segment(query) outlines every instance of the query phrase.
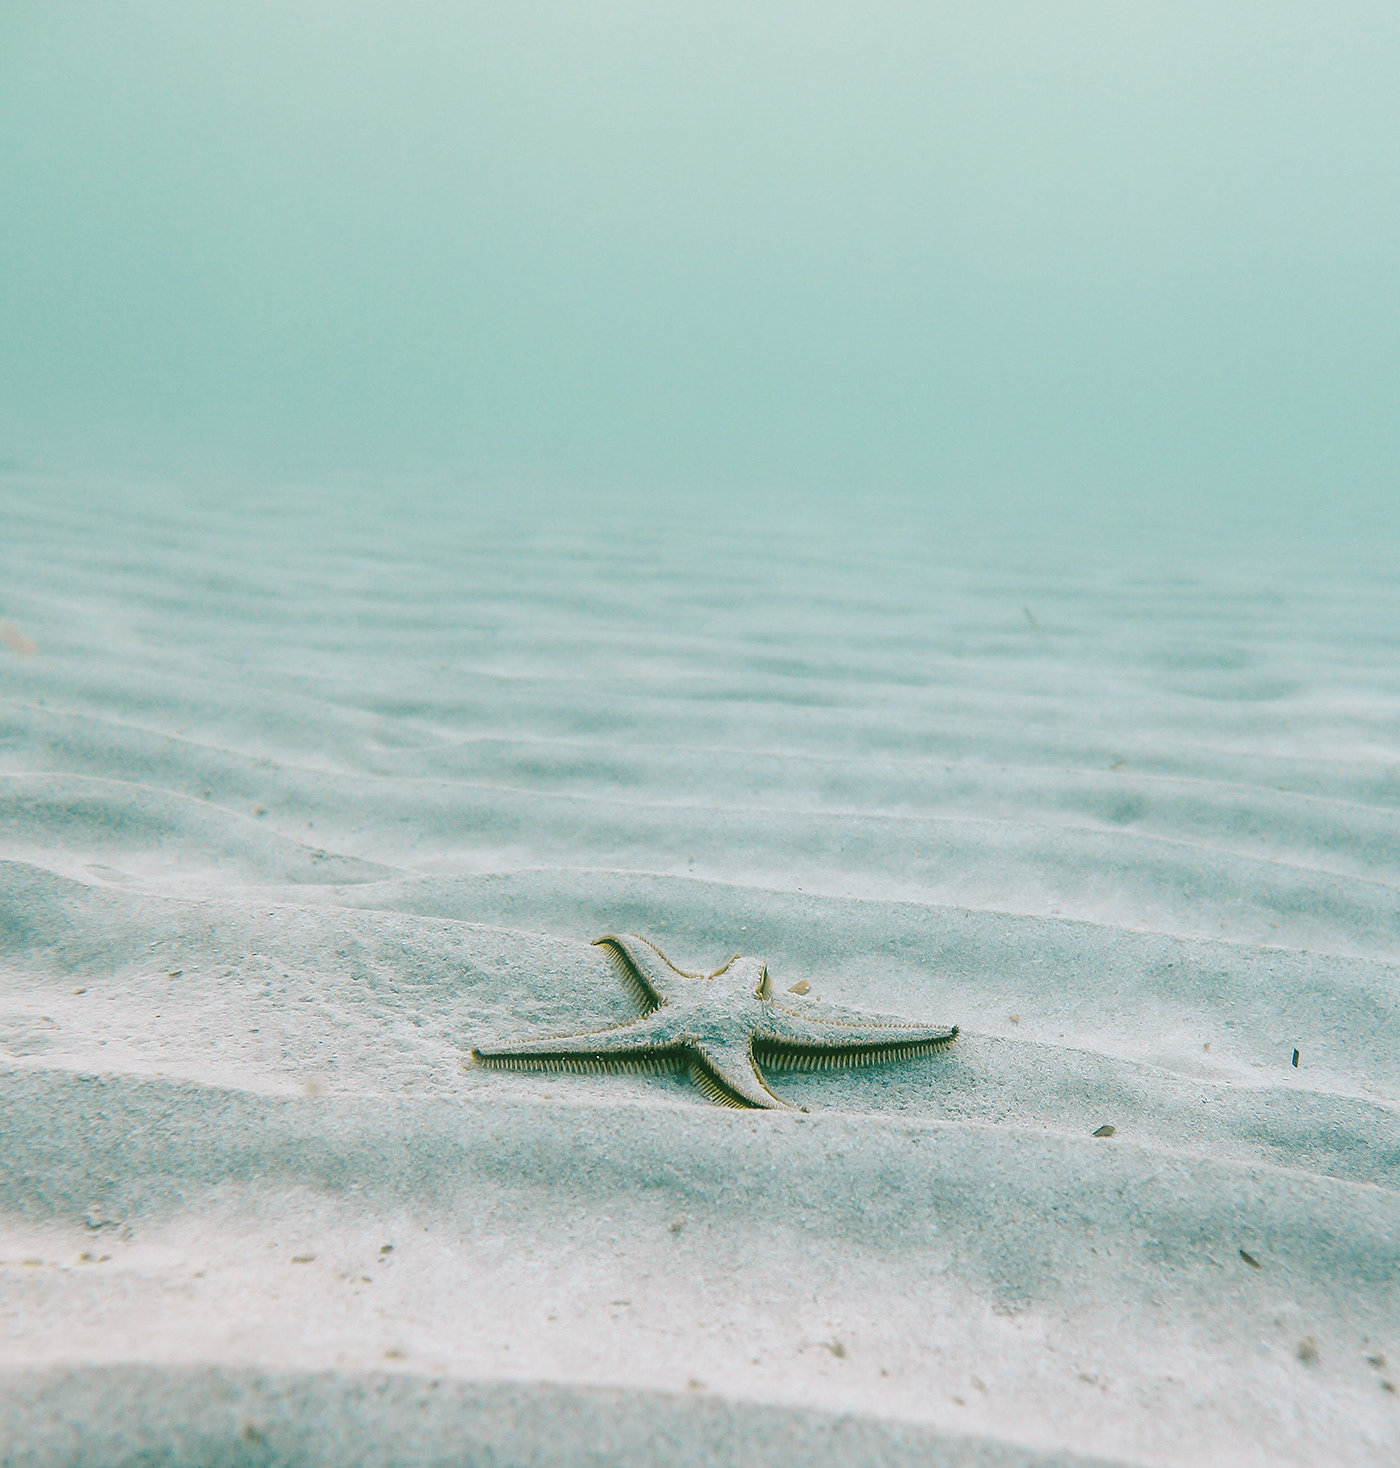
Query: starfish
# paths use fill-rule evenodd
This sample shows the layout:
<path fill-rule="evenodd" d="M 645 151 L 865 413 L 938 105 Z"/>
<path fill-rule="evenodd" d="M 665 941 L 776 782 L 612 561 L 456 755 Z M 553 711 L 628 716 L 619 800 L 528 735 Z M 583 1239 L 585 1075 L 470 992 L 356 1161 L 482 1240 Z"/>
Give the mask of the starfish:
<path fill-rule="evenodd" d="M 759 1069 L 820 1069 L 923 1056 L 954 1041 L 959 1028 L 918 1027 L 888 1022 L 851 1023 L 796 1013 L 776 1000 L 765 962 L 738 954 L 708 976 L 680 970 L 651 942 L 634 934 L 608 935 L 594 941 L 605 950 L 644 1011 L 635 1021 L 600 1031 L 471 1049 L 472 1059 L 483 1066 L 514 1069 L 539 1068 L 574 1072 L 616 1069 L 651 1072 L 684 1069 L 711 1100 L 736 1108 L 796 1109 L 770 1091 Z"/>

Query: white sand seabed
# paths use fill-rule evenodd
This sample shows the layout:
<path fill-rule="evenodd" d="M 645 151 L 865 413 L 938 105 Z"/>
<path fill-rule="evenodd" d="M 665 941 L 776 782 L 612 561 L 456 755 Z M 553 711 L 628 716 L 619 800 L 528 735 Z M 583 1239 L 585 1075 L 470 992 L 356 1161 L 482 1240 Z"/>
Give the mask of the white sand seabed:
<path fill-rule="evenodd" d="M 622 502 L 474 507 L 428 497 L 206 501 L 147 486 L 92 490 L 13 474 L 0 483 L 0 611 L 38 650 L 0 655 L 0 1463 L 703 1462 L 1393 1464 L 1400 1448 L 1400 580 L 1383 545 L 1340 555 L 1074 534 L 964 537 L 860 510 L 642 514 Z M 752 952 L 815 1013 L 854 1009 L 963 1028 L 947 1052 L 870 1069 L 772 1075 L 773 1090 L 807 1112 L 737 1112 L 710 1104 L 684 1077 L 495 1072 L 464 1063 L 471 1044 L 623 1023 L 635 1008 L 592 937 L 638 931 L 693 968 Z"/>

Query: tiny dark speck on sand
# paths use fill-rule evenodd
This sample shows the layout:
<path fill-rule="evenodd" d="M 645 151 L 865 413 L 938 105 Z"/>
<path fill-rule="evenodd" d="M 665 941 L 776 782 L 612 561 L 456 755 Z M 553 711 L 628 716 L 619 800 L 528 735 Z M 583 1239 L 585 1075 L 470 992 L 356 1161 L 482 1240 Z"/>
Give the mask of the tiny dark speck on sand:
<path fill-rule="evenodd" d="M 1242 1260 L 1250 1267 L 1254 1269 L 1260 1269 L 1262 1266 L 1259 1260 L 1245 1249 L 1240 1247 L 1239 1254 Z"/>

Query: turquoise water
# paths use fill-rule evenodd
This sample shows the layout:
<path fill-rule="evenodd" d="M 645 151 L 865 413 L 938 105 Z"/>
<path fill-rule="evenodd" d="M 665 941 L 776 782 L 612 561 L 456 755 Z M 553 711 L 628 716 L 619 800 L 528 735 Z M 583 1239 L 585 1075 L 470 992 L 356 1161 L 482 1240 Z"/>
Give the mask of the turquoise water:
<path fill-rule="evenodd" d="M 0 25 L 0 457 L 31 466 L 245 474 L 251 481 L 435 475 L 489 487 L 636 485 L 667 494 L 733 488 L 1144 505 L 1237 503 L 1263 519 L 1280 507 L 1387 506 L 1400 450 L 1397 251 L 1400 246 L 1400 16 L 1390 4 L 1007 5 L 344 4 L 9 3 Z"/>

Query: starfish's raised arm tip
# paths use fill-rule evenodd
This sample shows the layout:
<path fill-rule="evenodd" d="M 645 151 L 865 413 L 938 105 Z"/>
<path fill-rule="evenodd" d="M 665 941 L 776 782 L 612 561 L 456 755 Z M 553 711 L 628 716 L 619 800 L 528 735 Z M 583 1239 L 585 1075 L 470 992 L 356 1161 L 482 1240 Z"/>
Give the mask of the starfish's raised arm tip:
<path fill-rule="evenodd" d="M 654 944 L 639 935 L 628 933 L 607 932 L 591 941 L 590 946 L 611 946 L 630 955 L 631 947 L 639 942 L 656 951 Z"/>

